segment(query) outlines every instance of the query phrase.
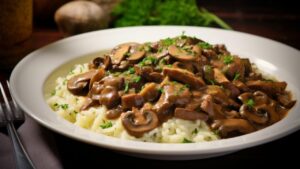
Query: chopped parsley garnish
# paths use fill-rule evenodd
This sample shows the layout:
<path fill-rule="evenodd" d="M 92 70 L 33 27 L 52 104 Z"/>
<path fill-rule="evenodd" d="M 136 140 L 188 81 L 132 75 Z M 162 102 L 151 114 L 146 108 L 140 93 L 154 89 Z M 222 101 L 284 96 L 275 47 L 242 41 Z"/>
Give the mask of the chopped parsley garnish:
<path fill-rule="evenodd" d="M 141 81 L 141 76 L 134 76 L 132 80 L 133 80 L 133 82 L 137 83 Z"/>
<path fill-rule="evenodd" d="M 160 87 L 159 89 L 158 87 L 158 91 L 161 93 L 164 93 L 164 89 Z"/>
<path fill-rule="evenodd" d="M 182 142 L 183 143 L 194 143 L 192 141 L 186 138 L 184 138 Z"/>
<path fill-rule="evenodd" d="M 56 90 L 55 89 L 51 92 L 51 96 L 54 96 L 56 94 Z"/>
<path fill-rule="evenodd" d="M 216 83 L 214 79 L 209 79 L 211 80 L 207 80 L 209 81 L 211 85 L 215 85 L 215 83 Z"/>
<path fill-rule="evenodd" d="M 113 125 L 111 121 L 107 121 L 100 125 L 101 128 L 104 129 L 112 127 L 112 125 Z"/>
<path fill-rule="evenodd" d="M 223 60 L 224 64 L 229 64 L 233 62 L 234 58 L 234 57 L 230 55 L 225 55 L 227 56 L 224 56 Z"/>
<path fill-rule="evenodd" d="M 239 73 L 235 73 L 233 81 L 234 80 L 238 80 L 240 76 L 240 74 Z"/>
<path fill-rule="evenodd" d="M 198 129 L 196 127 L 192 132 L 192 134 L 197 134 L 198 133 Z"/>
<path fill-rule="evenodd" d="M 129 74 L 134 74 L 135 73 L 135 69 L 132 67 L 130 67 L 127 72 Z"/>
<path fill-rule="evenodd" d="M 74 114 L 78 114 L 78 112 L 74 110 L 73 112 Z"/>
<path fill-rule="evenodd" d="M 138 64 L 139 66 L 143 66 L 148 65 L 157 64 L 157 60 L 158 62 L 157 58 L 156 58 L 152 56 L 149 56 L 145 58 L 140 62 Z"/>
<path fill-rule="evenodd" d="M 206 42 L 199 42 L 198 45 L 200 47 L 203 49 L 211 49 L 213 46 L 210 44 Z"/>
<path fill-rule="evenodd" d="M 127 82 L 125 82 L 125 86 L 124 91 L 126 94 L 129 90 L 129 83 Z"/>
<path fill-rule="evenodd" d="M 246 101 L 246 105 L 251 108 L 253 108 L 255 104 L 254 100 L 253 99 L 249 99 Z"/>
<path fill-rule="evenodd" d="M 175 40 L 171 38 L 168 38 L 164 39 L 161 41 L 163 46 L 169 46 L 175 44 Z"/>
<path fill-rule="evenodd" d="M 67 104 L 63 104 L 59 106 L 64 110 L 68 109 L 69 105 Z"/>

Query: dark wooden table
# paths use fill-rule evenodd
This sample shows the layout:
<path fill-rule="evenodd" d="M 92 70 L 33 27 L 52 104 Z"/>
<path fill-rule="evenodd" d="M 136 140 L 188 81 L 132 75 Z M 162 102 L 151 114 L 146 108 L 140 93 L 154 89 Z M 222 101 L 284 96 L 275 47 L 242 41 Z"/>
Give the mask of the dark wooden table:
<path fill-rule="evenodd" d="M 65 168 L 77 168 L 80 166 L 87 168 L 97 166 L 98 168 L 103 167 L 103 162 L 112 161 L 110 168 L 118 167 L 120 164 L 129 167 L 133 167 L 137 162 L 142 163 L 147 167 L 164 168 L 162 167 L 183 168 L 197 168 L 222 166 L 223 167 L 230 167 L 240 162 L 244 163 L 248 166 L 257 166 L 257 164 L 262 162 L 266 164 L 277 162 L 281 164 L 299 164 L 295 157 L 291 152 L 295 152 L 300 149 L 300 130 L 284 138 L 262 145 L 247 149 L 228 155 L 209 159 L 188 161 L 162 161 L 142 159 L 127 156 L 116 153 L 110 150 L 105 149 L 86 144 L 63 136 L 58 134 L 54 133 L 55 138 L 58 149 Z M 217 0 L 203 0 L 198 3 L 218 15 L 233 27 L 234 30 L 250 33 L 276 40 L 294 47 L 300 50 L 300 16 L 297 3 L 291 0 L 287 1 L 273 1 L 267 0 L 263 1 L 257 0 L 246 1 L 230 0 L 223 1 Z M 29 41 L 33 50 L 55 41 L 61 39 L 62 37 L 55 27 L 56 26 L 36 26 L 32 35 Z M 9 77 L 9 71 L 1 71 L 0 76 L 1 79 Z"/>

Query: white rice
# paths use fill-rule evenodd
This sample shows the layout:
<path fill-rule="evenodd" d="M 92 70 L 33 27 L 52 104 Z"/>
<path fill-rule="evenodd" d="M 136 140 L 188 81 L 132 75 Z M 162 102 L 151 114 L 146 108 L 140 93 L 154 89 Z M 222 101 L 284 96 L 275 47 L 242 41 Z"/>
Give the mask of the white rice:
<path fill-rule="evenodd" d="M 117 137 L 123 139 L 136 140 L 148 142 L 170 143 L 195 142 L 199 142 L 210 141 L 220 139 L 217 135 L 209 129 L 208 125 L 203 121 L 199 120 L 195 121 L 191 121 L 174 118 L 172 118 L 167 121 L 160 126 L 147 133 L 144 134 L 143 137 L 139 138 L 129 135 L 123 126 L 120 118 L 114 120 L 110 120 L 106 118 L 106 114 L 107 110 L 104 106 L 92 107 L 84 111 L 80 111 L 80 107 L 84 104 L 84 97 L 76 96 L 70 93 L 67 88 L 66 84 L 69 79 L 74 76 L 88 71 L 88 64 L 84 64 L 82 65 L 75 65 L 73 69 L 69 73 L 66 77 L 59 77 L 56 81 L 56 87 L 51 96 L 47 101 L 50 107 L 60 116 L 74 124 L 81 127 L 92 131 L 110 136 Z"/>

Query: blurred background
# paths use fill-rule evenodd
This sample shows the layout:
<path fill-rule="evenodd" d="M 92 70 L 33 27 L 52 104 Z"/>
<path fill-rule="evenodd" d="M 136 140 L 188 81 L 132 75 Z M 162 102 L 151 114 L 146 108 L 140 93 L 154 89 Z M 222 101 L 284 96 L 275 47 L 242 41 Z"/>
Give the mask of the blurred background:
<path fill-rule="evenodd" d="M 299 41 L 300 37 L 298 32 L 300 29 L 300 17 L 297 2 L 293 0 L 287 0 L 283 1 L 279 0 L 175 0 L 91 0 L 82 1 L 74 0 L 0 0 L 0 65 L 2 70 L 11 70 L 17 62 L 30 52 L 52 42 L 56 41 L 65 37 L 85 32 L 116 27 L 140 25 L 191 25 L 213 27 L 224 29 L 232 29 L 238 31 L 246 32 L 273 39 L 287 44 L 300 49 Z"/>

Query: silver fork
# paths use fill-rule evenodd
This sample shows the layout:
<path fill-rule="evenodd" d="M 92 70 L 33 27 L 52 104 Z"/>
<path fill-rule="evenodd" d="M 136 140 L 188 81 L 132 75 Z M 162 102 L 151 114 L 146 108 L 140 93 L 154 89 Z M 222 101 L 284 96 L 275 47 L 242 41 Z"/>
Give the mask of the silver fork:
<path fill-rule="evenodd" d="M 8 80 L 4 83 L 0 82 L 0 86 L 1 94 L 3 102 L 0 103 L 0 126 L 2 125 L 6 125 L 7 131 L 11 139 L 13 144 L 16 162 L 16 168 L 19 169 L 35 169 L 34 165 L 26 151 L 19 137 L 19 135 L 15 127 L 14 123 L 23 122 L 25 121 L 25 117 L 23 111 L 18 107 L 16 103 L 12 98 L 10 94 Z M 8 100 L 11 99 L 10 101 Z"/>

